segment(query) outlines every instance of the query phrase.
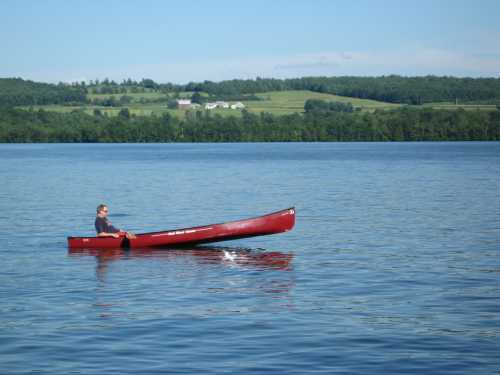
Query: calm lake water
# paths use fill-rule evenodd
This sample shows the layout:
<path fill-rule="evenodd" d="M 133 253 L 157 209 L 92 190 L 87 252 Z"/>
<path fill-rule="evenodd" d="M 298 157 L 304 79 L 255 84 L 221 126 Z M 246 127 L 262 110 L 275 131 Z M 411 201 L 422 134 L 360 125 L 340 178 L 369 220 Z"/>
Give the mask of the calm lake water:
<path fill-rule="evenodd" d="M 500 143 L 297 143 L 269 144 L 0 145 L 0 374 L 237 374 L 426 373 L 487 374 L 500 372 Z M 66 244 L 67 235 L 92 235 L 95 207 L 102 202 L 108 203 L 113 225 L 137 232 L 177 228 L 245 218 L 293 206 L 298 210 L 296 228 L 286 234 L 227 242 L 203 249 L 69 253 Z"/>

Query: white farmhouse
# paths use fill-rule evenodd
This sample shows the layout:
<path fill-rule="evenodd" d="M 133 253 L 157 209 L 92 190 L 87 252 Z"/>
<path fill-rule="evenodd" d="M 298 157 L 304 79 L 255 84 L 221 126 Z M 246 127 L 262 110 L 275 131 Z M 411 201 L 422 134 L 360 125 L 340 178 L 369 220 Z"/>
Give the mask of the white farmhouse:
<path fill-rule="evenodd" d="M 205 109 L 207 110 L 211 110 L 217 108 L 217 104 L 215 103 L 206 103 L 205 105 Z"/>
<path fill-rule="evenodd" d="M 191 99 L 177 99 L 177 105 L 179 109 L 189 109 L 191 106 Z"/>
<path fill-rule="evenodd" d="M 216 101 L 215 103 L 217 107 L 225 109 L 229 108 L 229 103 L 222 101 Z"/>
<path fill-rule="evenodd" d="M 232 110 L 233 109 L 244 109 L 245 107 L 245 105 L 244 104 L 240 102 L 237 102 L 235 103 L 230 106 Z"/>

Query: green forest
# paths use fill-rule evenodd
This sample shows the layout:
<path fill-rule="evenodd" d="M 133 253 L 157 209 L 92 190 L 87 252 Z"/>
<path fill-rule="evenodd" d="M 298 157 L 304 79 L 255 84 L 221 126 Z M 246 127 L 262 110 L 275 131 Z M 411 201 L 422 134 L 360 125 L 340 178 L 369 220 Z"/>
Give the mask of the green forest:
<path fill-rule="evenodd" d="M 479 111 L 418 109 L 404 107 L 396 110 L 378 110 L 373 113 L 351 111 L 342 105 L 316 104 L 307 103 L 309 109 L 303 114 L 282 115 L 278 116 L 267 113 L 253 114 L 244 111 L 241 117 L 213 115 L 209 112 L 201 111 L 190 113 L 183 119 L 167 114 L 160 116 L 133 116 L 125 109 L 117 116 L 89 115 L 81 112 L 59 113 L 40 110 L 29 111 L 12 108 L 0 109 L 0 142 L 233 142 L 316 141 L 423 141 L 500 140 L 500 111 L 483 112 Z"/>
<path fill-rule="evenodd" d="M 87 92 L 86 88 L 79 85 L 66 85 L 61 83 L 57 85 L 53 84 L 35 82 L 18 78 L 4 78 L 0 80 L 0 106 L 38 105 L 72 103 L 80 103 L 85 102 Z"/>

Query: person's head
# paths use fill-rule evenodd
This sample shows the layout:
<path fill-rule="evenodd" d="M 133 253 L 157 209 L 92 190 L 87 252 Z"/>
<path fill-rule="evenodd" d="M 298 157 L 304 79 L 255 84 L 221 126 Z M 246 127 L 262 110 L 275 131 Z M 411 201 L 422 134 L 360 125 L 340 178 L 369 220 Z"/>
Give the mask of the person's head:
<path fill-rule="evenodd" d="M 104 204 L 99 204 L 101 205 L 97 206 L 97 216 L 102 217 L 106 217 L 108 213 L 108 207 Z"/>

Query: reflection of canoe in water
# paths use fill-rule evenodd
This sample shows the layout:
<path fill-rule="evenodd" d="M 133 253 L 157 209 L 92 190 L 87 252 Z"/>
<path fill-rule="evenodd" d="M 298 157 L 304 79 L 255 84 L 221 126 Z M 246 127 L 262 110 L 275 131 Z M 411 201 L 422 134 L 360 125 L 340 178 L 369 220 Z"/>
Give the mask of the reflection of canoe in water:
<path fill-rule="evenodd" d="M 181 249 L 169 248 L 115 249 L 69 249 L 69 256 L 94 256 L 102 262 L 110 262 L 118 260 L 122 258 L 128 259 L 133 258 L 156 258 L 168 260 L 178 257 L 192 257 L 201 263 L 210 264 L 220 263 L 225 264 L 231 264 L 244 267 L 253 267 L 269 269 L 289 270 L 291 262 L 293 258 L 293 254 L 274 251 L 264 251 L 240 248 L 218 247 L 196 247 Z"/>
<path fill-rule="evenodd" d="M 134 239 L 128 239 L 123 236 L 118 238 L 108 237 L 68 237 L 68 247 L 71 249 L 85 248 L 90 249 L 95 248 L 99 249 L 112 248 L 139 248 L 184 245 L 190 245 L 231 240 L 242 238 L 281 233 L 292 229 L 295 222 L 295 208 L 290 208 L 280 211 L 254 218 L 230 222 L 182 229 L 138 234 Z"/>

